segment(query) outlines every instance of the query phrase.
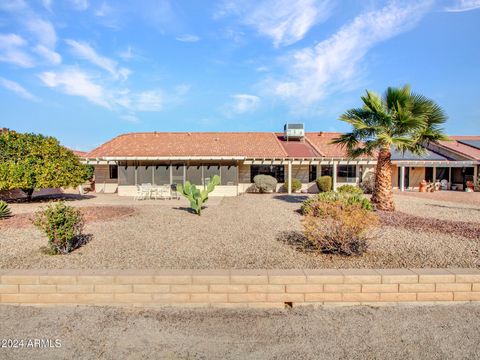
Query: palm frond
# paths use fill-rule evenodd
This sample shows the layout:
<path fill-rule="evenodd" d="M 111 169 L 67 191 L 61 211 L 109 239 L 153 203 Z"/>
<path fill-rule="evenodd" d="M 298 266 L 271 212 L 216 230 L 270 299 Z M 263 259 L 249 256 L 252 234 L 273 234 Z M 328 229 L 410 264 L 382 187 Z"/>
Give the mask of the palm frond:
<path fill-rule="evenodd" d="M 406 85 L 401 88 L 392 87 L 388 87 L 384 95 L 383 100 L 385 102 L 386 108 L 391 112 L 397 112 L 399 107 L 407 107 L 410 101 L 410 96 L 411 90 L 409 85 Z"/>

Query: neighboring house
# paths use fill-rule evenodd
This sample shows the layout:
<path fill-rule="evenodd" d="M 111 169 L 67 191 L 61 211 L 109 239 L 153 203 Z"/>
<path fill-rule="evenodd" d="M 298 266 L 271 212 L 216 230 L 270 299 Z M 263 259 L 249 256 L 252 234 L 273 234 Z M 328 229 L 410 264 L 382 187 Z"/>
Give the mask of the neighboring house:
<path fill-rule="evenodd" d="M 302 188 L 311 192 L 316 192 L 315 178 L 324 175 L 332 176 L 334 188 L 344 184 L 359 184 L 368 172 L 374 171 L 376 159 L 366 157 L 351 159 L 340 146 L 331 144 L 333 138 L 338 137 L 341 133 L 321 132 L 304 132 L 302 124 L 288 124 L 283 133 L 263 132 L 163 132 L 131 133 L 118 136 L 88 153 L 84 158 L 84 162 L 95 166 L 95 187 L 97 192 L 114 193 L 125 196 L 133 196 L 136 192 L 136 185 L 147 183 L 159 185 L 181 183 L 187 180 L 196 185 L 203 186 L 215 175 L 220 175 L 221 182 L 212 195 L 234 196 L 247 191 L 251 187 L 254 177 L 258 174 L 267 174 L 275 177 L 279 183 L 279 190 L 288 178 L 298 178 L 302 183 Z M 462 174 L 476 171 L 480 158 L 464 160 L 430 150 L 428 156 L 422 157 L 394 154 L 393 161 L 395 165 L 393 185 L 398 186 L 397 174 L 403 171 L 407 186 L 416 186 L 426 176 L 432 173 L 429 169 L 458 168 Z M 433 179 L 443 174 L 443 170 L 433 170 Z M 398 171 L 397 166 L 404 170 Z"/>
<path fill-rule="evenodd" d="M 429 144 L 425 155 L 421 156 L 416 156 L 408 152 L 403 155 L 395 152 L 391 155 L 394 165 L 392 181 L 394 187 L 402 188 L 401 174 L 403 173 L 403 188 L 414 188 L 418 187 L 419 182 L 424 179 L 429 182 L 447 180 L 451 185 L 455 185 L 458 190 L 464 190 L 467 181 L 472 181 L 478 178 L 480 159 L 480 136 L 451 136 L 449 141 L 441 141 L 437 144 Z"/>

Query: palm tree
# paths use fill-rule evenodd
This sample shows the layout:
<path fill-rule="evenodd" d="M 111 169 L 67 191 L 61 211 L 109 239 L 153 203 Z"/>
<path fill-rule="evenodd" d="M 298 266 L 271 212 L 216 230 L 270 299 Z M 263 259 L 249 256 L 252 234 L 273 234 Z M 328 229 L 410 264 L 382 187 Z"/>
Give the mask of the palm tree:
<path fill-rule="evenodd" d="M 348 155 L 354 158 L 362 155 L 377 156 L 377 163 L 375 177 L 375 187 L 372 197 L 372 201 L 378 210 L 391 211 L 395 209 L 392 190 L 391 148 L 401 152 L 409 151 L 415 154 L 420 155 L 425 152 L 425 145 L 448 139 L 440 126 L 446 121 L 447 116 L 439 105 L 422 95 L 416 94 L 411 92 L 410 86 L 406 85 L 400 88 L 389 87 L 383 97 L 367 90 L 366 95 L 361 97 L 364 107 L 351 109 L 345 112 L 339 119 L 352 125 L 352 131 L 335 138 L 332 143 L 339 144 L 347 149 Z"/>

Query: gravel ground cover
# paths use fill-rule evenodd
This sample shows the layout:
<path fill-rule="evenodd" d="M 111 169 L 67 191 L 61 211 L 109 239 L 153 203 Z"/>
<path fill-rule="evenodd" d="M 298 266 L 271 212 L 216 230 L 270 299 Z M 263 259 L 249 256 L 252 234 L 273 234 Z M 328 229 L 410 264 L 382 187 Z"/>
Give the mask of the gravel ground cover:
<path fill-rule="evenodd" d="M 419 199 L 443 201 L 462 204 L 475 205 L 480 206 L 480 192 L 469 193 L 461 191 L 439 191 L 431 193 L 421 193 L 417 191 L 406 191 L 404 192 L 396 191 L 396 195 L 411 197 Z"/>
<path fill-rule="evenodd" d="M 51 349 L 18 349 L 0 348 L 0 358 L 5 359 L 162 359 L 421 359 L 478 359 L 480 355 L 480 305 L 462 305 L 419 307 L 363 307 L 275 310 L 183 309 L 168 308 L 156 310 L 110 308 L 106 307 L 63 307 L 41 308 L 4 306 L 0 307 L 0 339 L 59 339 L 62 347 Z"/>
<path fill-rule="evenodd" d="M 132 215 L 136 212 L 135 208 L 130 206 L 91 206 L 87 207 L 82 207 L 81 211 L 84 217 L 85 223 L 105 221 L 120 217 Z M 0 229 L 31 227 L 35 217 L 35 212 L 27 212 L 25 213 L 20 213 L 1 221 L 0 224 Z"/>
<path fill-rule="evenodd" d="M 336 255 L 318 255 L 304 246 L 301 234 L 301 216 L 298 210 L 306 195 L 289 196 L 278 194 L 268 195 L 249 194 L 238 197 L 224 198 L 211 198 L 201 217 L 191 214 L 184 200 L 158 201 L 135 201 L 116 196 L 101 195 L 70 203 L 75 206 L 88 207 L 108 206 L 133 208 L 135 213 L 120 217 L 106 216 L 101 220 L 88 222 L 84 232 L 92 236 L 89 243 L 69 255 L 61 256 L 43 255 L 39 249 L 46 244 L 46 240 L 40 232 L 32 226 L 19 227 L 5 226 L 0 227 L 0 268 L 38 268 L 97 269 L 214 268 L 221 269 L 244 268 L 376 268 L 421 267 L 480 267 L 480 239 L 454 231 L 446 232 L 445 227 L 409 224 L 411 217 L 403 218 L 401 226 L 382 226 L 376 232 L 377 238 L 369 242 L 369 252 L 360 257 L 344 257 Z M 419 217 L 427 216 L 432 219 L 462 222 L 463 226 L 480 226 L 480 206 L 396 195 L 397 208 L 403 213 Z M 13 213 L 27 213 L 37 210 L 42 204 L 12 204 Z"/>

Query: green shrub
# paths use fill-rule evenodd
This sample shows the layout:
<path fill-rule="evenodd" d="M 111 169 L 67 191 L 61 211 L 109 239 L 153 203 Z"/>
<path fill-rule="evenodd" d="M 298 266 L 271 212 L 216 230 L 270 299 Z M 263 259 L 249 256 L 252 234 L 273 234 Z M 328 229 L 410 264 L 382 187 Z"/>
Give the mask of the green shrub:
<path fill-rule="evenodd" d="M 353 185 L 346 184 L 339 187 L 338 187 L 336 191 L 339 193 L 346 193 L 354 195 L 363 195 L 364 193 L 362 189 L 358 187 Z"/>
<path fill-rule="evenodd" d="M 317 216 L 309 215 L 302 221 L 304 237 L 320 252 L 337 254 L 350 256 L 353 255 L 362 255 L 367 249 L 367 241 L 370 236 L 371 232 L 378 223 L 378 219 L 375 213 L 369 211 L 363 208 L 358 204 L 347 204 L 339 200 L 331 202 L 319 202 L 321 217 Z"/>
<path fill-rule="evenodd" d="M 294 192 L 298 191 L 302 188 L 302 184 L 300 180 L 296 178 L 292 178 L 292 182 L 291 187 L 292 192 Z M 285 191 L 288 191 L 288 181 L 289 180 L 285 181 L 284 186 Z"/>
<path fill-rule="evenodd" d="M 11 212 L 8 206 L 8 204 L 4 201 L 0 201 L 0 220 L 7 218 L 11 216 Z"/>
<path fill-rule="evenodd" d="M 70 252 L 76 248 L 76 243 L 82 232 L 84 226 L 84 222 L 82 214 L 79 209 L 69 206 L 62 202 L 57 202 L 59 203 L 49 204 L 47 207 L 36 213 L 34 224 L 40 229 L 44 231 L 48 238 L 48 244 L 52 254 L 65 254 Z"/>
<path fill-rule="evenodd" d="M 340 193 L 332 191 L 317 194 L 304 201 L 301 207 L 302 214 L 306 215 L 319 216 L 323 216 L 324 207 L 323 204 L 327 203 L 335 203 L 339 202 L 348 205 L 359 205 L 363 209 L 367 211 L 373 211 L 373 206 L 369 200 L 362 195 L 353 194 L 346 192 Z"/>
<path fill-rule="evenodd" d="M 274 177 L 267 175 L 256 175 L 253 180 L 254 180 L 255 187 L 256 191 L 260 192 L 261 193 L 270 192 L 274 192 L 276 191 L 277 181 Z"/>
<path fill-rule="evenodd" d="M 318 188 L 319 192 L 327 192 L 332 190 L 332 177 L 330 176 L 322 176 L 316 179 L 316 184 Z"/>

